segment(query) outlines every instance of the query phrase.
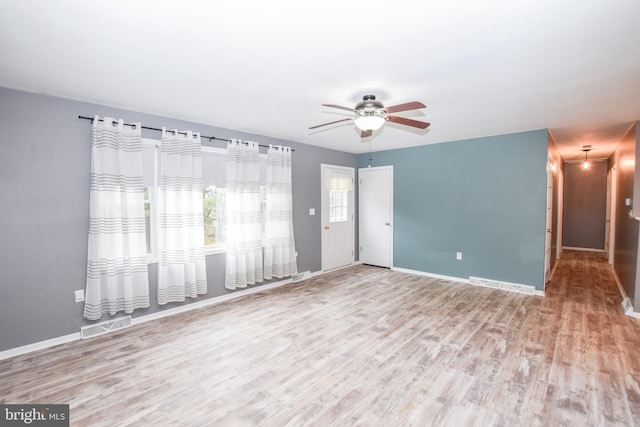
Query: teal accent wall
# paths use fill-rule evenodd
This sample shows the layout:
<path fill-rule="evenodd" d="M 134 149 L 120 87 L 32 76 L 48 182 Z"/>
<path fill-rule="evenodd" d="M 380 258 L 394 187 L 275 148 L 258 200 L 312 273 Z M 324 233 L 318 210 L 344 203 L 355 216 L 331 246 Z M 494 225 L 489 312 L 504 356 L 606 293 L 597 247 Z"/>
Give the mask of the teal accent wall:
<path fill-rule="evenodd" d="M 358 156 L 358 167 L 367 167 L 370 157 L 372 166 L 394 165 L 394 267 L 462 278 L 472 276 L 533 286 L 539 290 L 543 289 L 546 195 L 547 129 L 531 131 L 363 154 Z M 456 252 L 462 252 L 463 260 L 456 260 Z"/>

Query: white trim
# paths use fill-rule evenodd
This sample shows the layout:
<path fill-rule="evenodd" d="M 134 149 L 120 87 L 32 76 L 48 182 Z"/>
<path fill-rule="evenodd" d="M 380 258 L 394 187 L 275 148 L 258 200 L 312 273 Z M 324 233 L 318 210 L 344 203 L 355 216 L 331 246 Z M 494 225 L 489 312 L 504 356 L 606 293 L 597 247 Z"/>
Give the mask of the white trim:
<path fill-rule="evenodd" d="M 315 277 L 325 273 L 321 271 L 311 273 L 307 271 L 302 273 L 304 279 L 294 282 L 289 278 L 280 281 L 238 291 L 189 304 L 138 317 L 132 318 L 132 326 L 177 314 L 182 313 L 220 303 L 244 296 L 294 283 L 299 283 L 309 278 Z M 0 351 L 0 361 L 32 352 L 49 348 L 58 345 L 81 340 L 81 332 L 74 333 L 38 342 L 2 351 Z"/>
<path fill-rule="evenodd" d="M 463 283 L 464 284 L 470 284 L 468 279 L 461 278 L 455 277 L 426 272 L 408 269 L 403 268 L 393 267 L 392 270 L 395 271 L 411 274 L 429 277 Z"/>
<path fill-rule="evenodd" d="M 613 267 L 611 267 L 615 280 L 623 300 L 621 304 L 622 310 L 625 315 L 636 318 L 640 318 L 640 312 L 636 312 L 630 299 L 627 295 L 617 274 L 617 273 Z"/>
<path fill-rule="evenodd" d="M 556 261 L 550 275 L 550 278 L 549 283 L 552 280 L 556 270 L 558 266 L 558 264 L 557 259 Z M 544 295 L 544 291 L 539 291 L 537 292 L 542 292 Z M 545 283 L 545 287 L 546 289 L 546 284 L 549 282 Z"/>
<path fill-rule="evenodd" d="M 50 339 L 2 351 L 0 353 L 0 360 L 2 360 L 32 352 L 45 349 L 51 347 L 58 345 L 80 340 L 82 335 L 79 331 L 71 334 Z"/>
<path fill-rule="evenodd" d="M 476 286 L 487 287 L 500 290 L 521 293 L 538 296 L 544 296 L 544 291 L 537 290 L 532 286 L 498 281 L 487 279 L 483 279 L 471 276 L 467 279 L 455 277 L 420 271 L 394 267 L 392 270 L 405 273 L 430 277 Z"/>
<path fill-rule="evenodd" d="M 315 277 L 315 275 L 323 274 L 332 272 L 351 267 L 353 266 L 363 264 L 358 260 L 346 265 L 337 267 L 329 270 L 322 270 L 318 272 L 314 273 L 312 273 L 312 277 Z"/>
<path fill-rule="evenodd" d="M 588 248 L 576 247 L 563 246 L 562 249 L 565 250 L 581 251 L 586 252 L 592 252 L 606 254 L 606 251 L 603 249 Z"/>

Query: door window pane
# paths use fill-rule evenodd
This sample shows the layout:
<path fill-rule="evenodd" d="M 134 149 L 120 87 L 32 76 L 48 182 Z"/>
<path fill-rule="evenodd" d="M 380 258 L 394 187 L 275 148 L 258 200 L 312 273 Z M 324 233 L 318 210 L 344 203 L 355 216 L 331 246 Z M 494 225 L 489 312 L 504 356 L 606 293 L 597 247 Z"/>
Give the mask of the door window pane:
<path fill-rule="evenodd" d="M 333 223 L 338 222 L 343 222 L 348 220 L 348 191 L 338 191 L 330 190 L 329 195 L 329 209 L 330 215 L 329 222 Z"/>

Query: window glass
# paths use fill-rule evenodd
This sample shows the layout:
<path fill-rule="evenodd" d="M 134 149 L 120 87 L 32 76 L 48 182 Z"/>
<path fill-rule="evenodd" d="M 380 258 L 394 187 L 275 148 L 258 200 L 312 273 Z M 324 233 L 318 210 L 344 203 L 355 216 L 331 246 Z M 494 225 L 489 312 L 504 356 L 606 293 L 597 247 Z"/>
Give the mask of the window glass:
<path fill-rule="evenodd" d="M 222 244 L 226 243 L 225 234 L 225 189 L 211 185 L 203 190 L 203 205 L 205 244 L 206 246 Z"/>
<path fill-rule="evenodd" d="M 353 184 L 350 172 L 337 171 L 330 176 L 329 183 L 329 223 L 344 222 L 348 220 L 349 204 L 348 206 L 349 193 L 352 189 Z"/>
<path fill-rule="evenodd" d="M 329 195 L 329 209 L 330 215 L 329 222 L 333 223 L 336 222 L 343 222 L 348 220 L 348 191 L 337 190 L 330 190 Z"/>
<path fill-rule="evenodd" d="M 226 166 L 226 150 L 204 146 L 202 146 L 203 196 L 204 241 L 208 251 L 219 252 L 224 251 L 226 239 L 225 234 L 226 227 L 225 208 Z M 159 155 L 158 151 L 159 140 L 143 139 L 143 154 L 145 191 L 144 193 L 147 252 L 152 262 L 156 257 L 155 240 L 157 235 L 155 198 L 154 197 L 158 190 L 159 180 Z M 262 210 L 264 214 L 266 203 L 266 155 L 261 155 L 260 170 L 261 182 Z M 263 214 L 262 224 L 264 229 L 265 218 Z"/>

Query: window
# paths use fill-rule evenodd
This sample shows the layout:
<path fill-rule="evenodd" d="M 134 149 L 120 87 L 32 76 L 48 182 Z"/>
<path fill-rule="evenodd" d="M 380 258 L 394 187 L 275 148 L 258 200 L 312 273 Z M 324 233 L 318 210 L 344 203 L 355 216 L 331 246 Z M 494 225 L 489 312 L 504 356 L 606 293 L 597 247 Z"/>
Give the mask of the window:
<path fill-rule="evenodd" d="M 348 191 L 337 191 L 331 190 L 329 194 L 329 203 L 330 215 L 329 222 L 333 223 L 338 222 L 343 222 L 348 220 Z"/>
<path fill-rule="evenodd" d="M 205 246 L 211 246 L 225 243 L 225 189 L 211 185 L 203 190 L 203 208 L 204 222 Z"/>
<path fill-rule="evenodd" d="M 329 222 L 332 223 L 348 221 L 348 207 L 349 193 L 352 189 L 352 185 L 351 176 L 340 172 L 330 178 L 329 185 Z"/>
<path fill-rule="evenodd" d="M 226 173 L 226 150 L 203 146 L 202 150 L 203 172 L 203 204 L 204 240 L 207 254 L 221 253 L 225 252 L 225 195 Z M 157 252 L 155 242 L 157 234 L 156 217 L 154 199 L 159 183 L 158 153 L 159 141 L 143 138 L 143 142 L 145 194 L 145 218 L 147 239 L 147 250 L 149 262 L 157 262 Z M 266 203 L 266 155 L 261 155 L 261 181 L 262 209 L 264 213 Z"/>

